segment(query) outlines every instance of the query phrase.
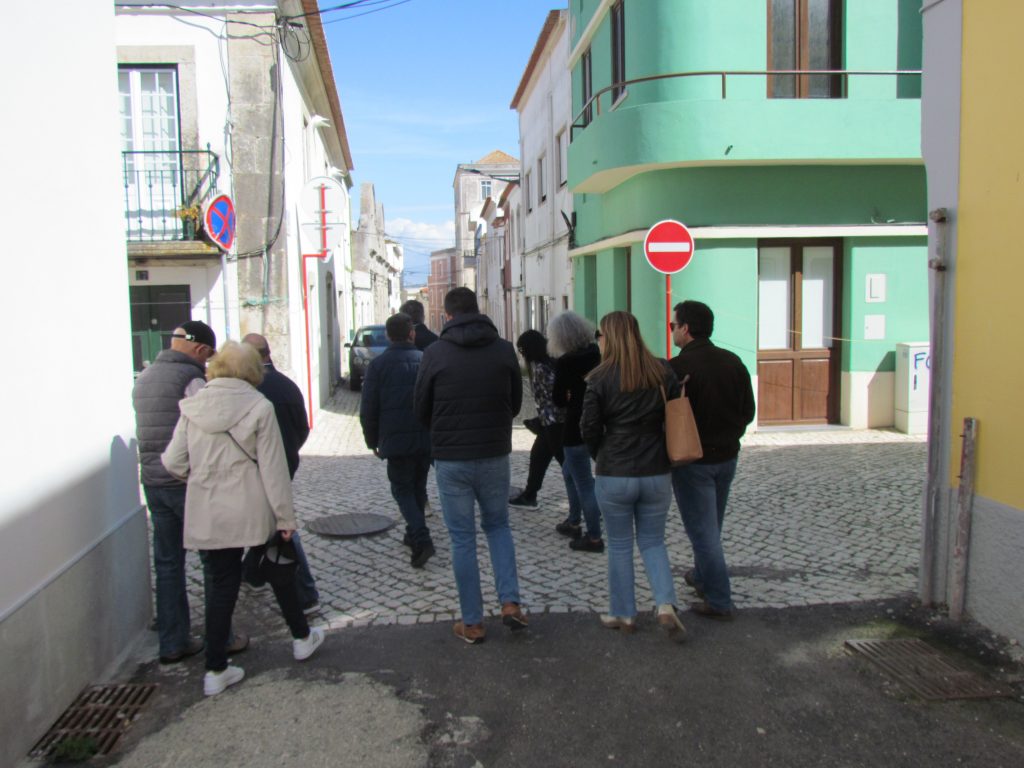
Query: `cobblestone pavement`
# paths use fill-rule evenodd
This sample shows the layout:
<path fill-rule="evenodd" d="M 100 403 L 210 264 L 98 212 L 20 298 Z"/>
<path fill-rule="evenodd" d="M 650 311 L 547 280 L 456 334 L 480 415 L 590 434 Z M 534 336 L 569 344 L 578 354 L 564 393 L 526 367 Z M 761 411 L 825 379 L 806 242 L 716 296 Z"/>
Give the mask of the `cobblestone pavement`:
<path fill-rule="evenodd" d="M 924 439 L 886 430 L 838 430 L 757 432 L 746 437 L 725 521 L 724 544 L 737 608 L 796 606 L 863 601 L 907 595 L 916 590 L 919 541 L 919 519 L 926 464 Z M 366 449 L 358 421 L 359 395 L 341 387 L 317 417 L 314 431 L 304 448 L 293 486 L 301 525 L 324 515 L 367 510 L 392 516 L 398 523 L 385 533 L 352 539 L 325 538 L 306 531 L 301 535 L 321 596 L 320 623 L 333 628 L 379 624 L 409 624 L 454 620 L 459 610 L 446 534 L 432 472 L 428 486 L 431 508 L 427 519 L 438 552 L 423 570 L 411 569 L 402 539 L 404 528 L 389 489 L 384 464 Z M 523 602 L 530 614 L 607 610 L 606 555 L 572 552 L 553 526 L 567 515 L 564 487 L 556 463 L 551 464 L 536 509 L 510 508 Z M 694 598 L 681 579 L 693 558 L 674 502 L 669 515 L 667 538 L 680 604 Z M 532 435 L 518 424 L 513 436 L 512 486 L 524 483 Z M 483 533 L 478 540 L 486 609 L 499 611 Z M 202 581 L 197 558 L 190 555 L 190 589 L 194 620 L 202 627 Z M 637 552 L 637 597 L 640 607 L 653 602 Z M 251 594 L 243 590 L 240 607 L 273 602 L 266 592 Z"/>

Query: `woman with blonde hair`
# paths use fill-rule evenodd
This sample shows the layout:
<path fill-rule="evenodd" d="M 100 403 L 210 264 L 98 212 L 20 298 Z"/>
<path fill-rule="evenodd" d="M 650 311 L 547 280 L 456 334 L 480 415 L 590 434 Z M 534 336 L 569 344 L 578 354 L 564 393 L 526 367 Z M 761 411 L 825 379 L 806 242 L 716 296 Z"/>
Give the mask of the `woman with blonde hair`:
<path fill-rule="evenodd" d="M 208 384 L 196 394 L 180 402 L 180 417 L 170 442 L 160 459 L 170 474 L 187 481 L 184 526 L 184 547 L 200 551 L 206 583 L 206 670 L 203 693 L 215 696 L 244 677 L 242 668 L 228 665 L 227 645 L 242 575 L 242 559 L 244 547 L 263 546 L 276 530 L 284 542 L 289 541 L 296 525 L 288 468 L 273 405 L 255 388 L 263 379 L 263 365 L 258 353 L 250 345 L 227 341 L 207 366 Z M 294 568 L 276 566 L 270 579 L 276 599 L 292 634 L 294 659 L 302 661 L 312 655 L 323 641 L 322 629 L 309 629 L 294 586 Z"/>
<path fill-rule="evenodd" d="M 654 358 L 642 339 L 636 318 L 628 312 L 616 311 L 603 316 L 597 333 L 603 361 L 589 374 L 581 418 L 581 434 L 596 462 L 596 493 L 604 519 L 608 542 L 609 614 L 600 616 L 603 626 L 630 632 L 635 629 L 636 606 L 633 561 L 634 540 L 639 549 L 656 604 L 656 620 L 672 640 L 681 641 L 686 633 L 675 608 L 676 598 L 665 542 L 666 517 L 672 499 L 671 468 L 665 445 L 664 422 L 664 400 L 680 396 L 680 386 L 668 363 Z"/>

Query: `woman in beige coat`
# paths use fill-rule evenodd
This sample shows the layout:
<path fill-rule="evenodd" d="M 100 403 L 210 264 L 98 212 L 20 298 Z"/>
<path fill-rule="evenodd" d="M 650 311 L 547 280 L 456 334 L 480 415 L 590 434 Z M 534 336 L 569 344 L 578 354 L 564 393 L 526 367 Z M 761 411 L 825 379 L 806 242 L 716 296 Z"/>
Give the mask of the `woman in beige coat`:
<path fill-rule="evenodd" d="M 170 443 L 161 458 L 168 472 L 187 481 L 184 527 L 184 547 L 200 551 L 207 583 L 206 606 L 206 656 L 205 695 L 215 695 L 243 678 L 243 669 L 228 665 L 227 646 L 233 613 L 241 581 L 243 548 L 264 545 L 276 529 L 288 541 L 296 526 L 289 473 L 273 406 L 255 387 L 263 378 L 263 364 L 253 347 L 228 340 L 207 366 L 208 384 L 195 395 L 180 402 L 181 414 Z M 278 603 L 293 636 L 293 655 L 298 661 L 308 658 L 324 640 L 321 628 L 310 630 L 294 590 L 294 571 L 280 567 L 271 583 Z"/>

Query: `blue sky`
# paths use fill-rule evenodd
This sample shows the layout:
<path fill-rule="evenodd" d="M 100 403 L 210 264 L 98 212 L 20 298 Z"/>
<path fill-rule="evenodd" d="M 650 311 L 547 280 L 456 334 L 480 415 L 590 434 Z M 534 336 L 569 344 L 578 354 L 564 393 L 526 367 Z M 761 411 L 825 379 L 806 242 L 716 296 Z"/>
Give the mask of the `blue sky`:
<path fill-rule="evenodd" d="M 353 217 L 358 217 L 359 184 L 371 181 L 384 208 L 387 233 L 405 244 L 406 284 L 426 283 L 429 251 L 453 245 L 453 180 L 457 164 L 475 161 L 496 148 L 518 157 L 518 113 L 508 108 L 548 13 L 567 4 L 556 0 L 412 0 L 395 5 L 398 0 L 322 14 L 354 164 Z M 339 0 L 319 0 L 322 10 L 341 4 Z"/>

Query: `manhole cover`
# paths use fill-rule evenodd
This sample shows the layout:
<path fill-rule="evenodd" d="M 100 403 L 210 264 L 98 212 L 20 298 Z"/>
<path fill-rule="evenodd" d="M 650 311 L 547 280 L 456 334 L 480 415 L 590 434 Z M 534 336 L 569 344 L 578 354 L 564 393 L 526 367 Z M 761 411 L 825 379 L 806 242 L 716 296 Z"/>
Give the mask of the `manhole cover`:
<path fill-rule="evenodd" d="M 84 749 L 95 755 L 105 755 L 109 753 L 140 712 L 156 688 L 156 684 L 124 684 L 116 685 L 93 686 L 84 690 L 33 748 L 29 755 L 34 758 L 50 758 L 60 750 Z"/>
<path fill-rule="evenodd" d="M 937 650 L 918 639 L 903 638 L 886 640 L 847 640 L 845 646 L 864 656 L 893 677 L 910 691 L 927 700 L 940 700 L 1006 697 L 1015 695 L 1011 689 L 955 664 Z"/>
<path fill-rule="evenodd" d="M 387 530 L 395 525 L 395 519 L 384 515 L 369 513 L 345 513 L 319 518 L 308 523 L 306 529 L 314 533 L 326 536 L 350 537 L 373 534 Z"/>

